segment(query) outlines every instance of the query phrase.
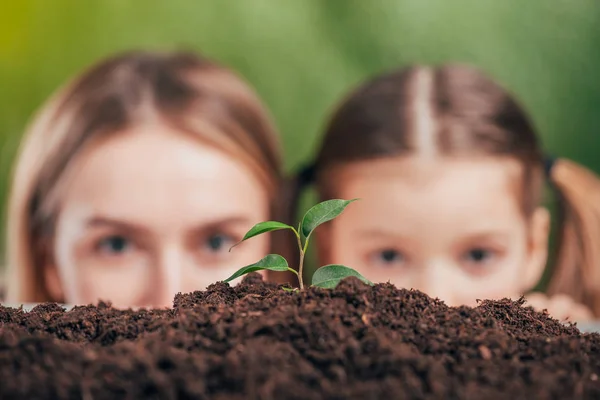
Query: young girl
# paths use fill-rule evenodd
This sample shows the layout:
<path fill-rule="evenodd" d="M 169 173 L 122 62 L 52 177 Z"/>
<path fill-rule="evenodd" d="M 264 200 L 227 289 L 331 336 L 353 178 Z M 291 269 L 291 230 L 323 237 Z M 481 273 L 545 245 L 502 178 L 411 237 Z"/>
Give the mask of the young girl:
<path fill-rule="evenodd" d="M 164 54 L 132 51 L 101 62 L 63 88 L 43 106 L 26 135 L 17 161 L 9 207 L 8 252 L 8 301 L 16 303 L 54 301 L 78 304 L 107 300 L 118 306 L 168 306 L 175 293 L 197 290 L 227 277 L 240 267 L 262 258 L 270 249 L 266 238 L 249 241 L 230 253 L 228 249 L 255 223 L 271 218 L 280 181 L 280 157 L 277 137 L 266 111 L 253 91 L 236 75 L 215 63 L 188 53 Z"/>
<path fill-rule="evenodd" d="M 390 281 L 399 287 L 416 288 L 451 305 L 475 305 L 477 299 L 515 298 L 533 288 L 541 277 L 547 258 L 550 222 L 549 212 L 540 205 L 544 182 L 550 183 L 561 201 L 558 246 L 547 296 L 537 293 L 530 297 L 530 304 L 541 309 L 547 308 L 556 318 L 585 319 L 600 315 L 600 182 L 590 171 L 566 159 L 549 160 L 545 158 L 533 126 L 525 113 L 507 92 L 475 69 L 453 65 L 434 68 L 419 66 L 388 73 L 369 81 L 351 94 L 332 116 L 315 163 L 301 173 L 298 181 L 299 189 L 314 180 L 321 200 L 336 198 L 361 198 L 332 223 L 319 229 L 317 241 L 319 264 L 340 263 L 355 268 L 373 281 Z"/>

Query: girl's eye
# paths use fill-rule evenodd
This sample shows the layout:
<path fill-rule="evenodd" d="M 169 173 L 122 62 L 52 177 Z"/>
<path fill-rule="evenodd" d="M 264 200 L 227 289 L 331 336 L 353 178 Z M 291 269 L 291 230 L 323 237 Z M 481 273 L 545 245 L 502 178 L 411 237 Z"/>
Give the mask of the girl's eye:
<path fill-rule="evenodd" d="M 219 252 L 225 249 L 229 248 L 234 244 L 234 240 L 230 236 L 223 234 L 215 234 L 208 237 L 206 241 L 206 246 L 209 251 L 214 252 Z"/>
<path fill-rule="evenodd" d="M 489 262 L 493 258 L 495 254 L 493 251 L 487 249 L 481 248 L 474 248 L 467 252 L 464 256 L 465 261 L 476 264 L 480 264 Z"/>
<path fill-rule="evenodd" d="M 388 265 L 395 263 L 400 263 L 404 261 L 404 256 L 398 251 L 394 249 L 386 249 L 379 251 L 374 254 L 376 263 Z"/>
<path fill-rule="evenodd" d="M 106 253 L 112 255 L 116 255 L 121 254 L 129 250 L 132 245 L 130 241 L 126 238 L 118 235 L 113 235 L 115 236 L 110 236 L 103 239 L 98 243 L 98 248 L 101 252 Z"/>

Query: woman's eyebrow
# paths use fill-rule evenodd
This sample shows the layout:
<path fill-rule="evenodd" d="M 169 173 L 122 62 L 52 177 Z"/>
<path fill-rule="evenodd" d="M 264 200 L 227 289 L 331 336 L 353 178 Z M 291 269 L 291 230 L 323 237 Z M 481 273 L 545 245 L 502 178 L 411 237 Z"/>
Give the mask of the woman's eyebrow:
<path fill-rule="evenodd" d="M 242 216 L 231 216 L 233 217 L 216 218 L 218 219 L 200 221 L 194 224 L 193 232 L 200 232 L 214 230 L 218 228 L 235 225 L 238 225 L 244 227 L 248 230 L 254 225 L 249 217 Z"/>
<path fill-rule="evenodd" d="M 141 225 L 126 221 L 121 220 L 114 218 L 103 216 L 94 216 L 88 220 L 86 224 L 89 227 L 102 227 L 106 226 L 119 228 L 119 229 L 132 232 L 134 231 L 141 232 L 147 231 L 147 229 Z"/>
<path fill-rule="evenodd" d="M 116 227 L 124 230 L 133 231 L 144 231 L 148 229 L 138 224 L 110 217 L 102 216 L 94 216 L 88 220 L 86 225 L 90 227 L 98 227 L 107 226 Z M 252 226 L 250 218 L 243 216 L 233 216 L 231 217 L 217 218 L 217 219 L 202 221 L 195 224 L 195 230 L 207 230 L 229 225 L 247 225 L 249 230 Z"/>

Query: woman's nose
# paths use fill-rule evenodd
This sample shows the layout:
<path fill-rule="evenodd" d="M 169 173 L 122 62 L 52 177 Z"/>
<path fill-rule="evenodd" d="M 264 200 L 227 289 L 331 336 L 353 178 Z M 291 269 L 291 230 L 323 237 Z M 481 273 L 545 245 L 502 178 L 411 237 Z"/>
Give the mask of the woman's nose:
<path fill-rule="evenodd" d="M 177 293 L 182 291 L 182 271 L 184 267 L 184 252 L 177 249 L 167 249 L 162 255 L 157 264 L 153 287 L 149 288 L 153 305 L 157 307 L 168 307 L 172 306 L 173 298 Z"/>

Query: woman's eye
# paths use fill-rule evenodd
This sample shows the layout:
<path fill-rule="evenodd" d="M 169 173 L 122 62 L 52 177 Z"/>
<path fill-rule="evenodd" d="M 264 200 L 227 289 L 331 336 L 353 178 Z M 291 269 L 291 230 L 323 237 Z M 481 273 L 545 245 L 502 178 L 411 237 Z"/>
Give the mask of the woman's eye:
<path fill-rule="evenodd" d="M 98 248 L 101 252 L 109 254 L 121 254 L 129 250 L 132 245 L 130 241 L 126 238 L 118 235 L 113 235 L 115 236 L 110 236 L 103 239 L 98 243 Z"/>
<path fill-rule="evenodd" d="M 214 252 L 218 252 L 230 248 L 234 244 L 234 240 L 230 236 L 223 234 L 215 234 L 207 238 L 206 242 L 206 246 L 209 251 Z"/>

